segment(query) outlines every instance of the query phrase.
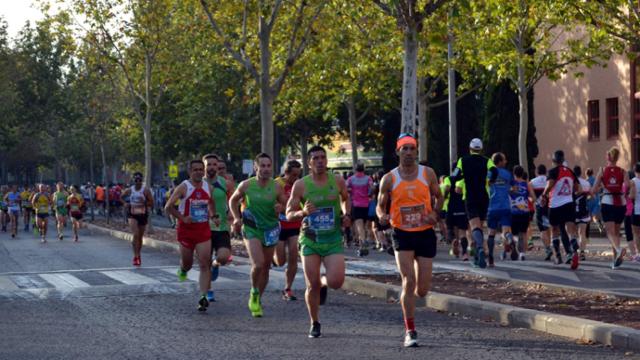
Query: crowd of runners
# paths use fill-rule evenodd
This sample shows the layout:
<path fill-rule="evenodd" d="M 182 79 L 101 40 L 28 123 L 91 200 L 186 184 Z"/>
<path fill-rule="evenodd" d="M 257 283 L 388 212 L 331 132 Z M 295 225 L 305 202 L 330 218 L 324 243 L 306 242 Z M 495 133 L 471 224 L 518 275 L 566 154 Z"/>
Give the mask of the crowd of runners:
<path fill-rule="evenodd" d="M 302 178 L 302 164 L 295 160 L 287 161 L 280 177 L 274 178 L 272 159 L 265 153 L 258 154 L 254 161 L 255 175 L 237 184 L 226 171 L 226 163 L 214 153 L 189 162 L 188 179 L 176 186 L 160 193 L 143 185 L 143 175 L 135 172 L 132 185 L 112 194 L 97 188 L 95 200 L 101 205 L 109 198 L 109 206 L 123 206 L 133 237 L 133 266 L 141 266 L 142 239 L 152 210 L 162 204 L 164 213 L 175 221 L 177 241 L 180 245 L 180 266 L 176 273 L 180 281 L 185 281 L 196 256 L 199 269 L 198 311 L 206 311 L 215 296 L 212 286 L 223 267 L 231 261 L 231 240 L 234 235 L 242 238 L 251 262 L 248 308 L 254 318 L 265 314 L 262 301 L 272 266 L 287 266 L 282 298 L 288 302 L 298 299 L 292 290 L 300 259 L 306 285 L 305 297 L 310 321 L 309 337 L 320 337 L 319 307 L 326 302 L 329 288 L 340 289 L 345 279 L 344 248 L 355 244 L 359 256 L 367 256 L 369 243 L 380 251 L 394 255 L 402 281 L 401 305 L 406 331 L 404 346 L 418 346 L 414 320 L 416 299 L 426 295 L 430 287 L 433 263 L 439 241 L 436 232 L 441 232 L 440 241 L 450 243 L 450 254 L 479 268 L 495 267 L 497 254 L 504 261 L 524 261 L 532 247 L 532 223 L 536 224 L 547 261 L 569 265 L 574 271 L 585 258 L 590 225 L 603 226 L 613 248 L 612 268 L 620 268 L 626 256 L 633 261 L 640 261 L 635 240 L 640 238 L 640 162 L 631 174 L 617 166 L 620 153 L 615 147 L 607 151 L 607 162 L 595 176 L 590 168 L 583 172 L 580 166 L 569 167 L 561 150 L 554 152 L 551 167 L 539 163 L 532 179 L 520 165 L 507 170 L 508 161 L 504 153 L 482 156 L 483 144 L 479 138 L 469 143 L 469 153 L 453 164 L 451 174 L 438 178 L 432 168 L 418 162 L 417 141 L 411 134 L 401 134 L 395 146 L 400 165 L 389 172 L 367 175 L 364 165 L 359 163 L 350 177 L 334 173 L 327 166 L 327 154 L 324 148 L 315 145 L 307 151 L 310 174 Z M 3 186 L 0 190 L 0 220 L 3 230 L 17 236 L 20 217 L 27 232 L 32 221 L 44 244 L 47 240 L 47 222 L 50 214 L 56 221 L 59 240 L 63 240 L 63 230 L 70 216 L 75 242 L 87 202 L 79 188 L 58 183 L 53 191 L 44 184 L 34 189 Z M 627 247 L 622 246 L 620 232 L 624 222 L 627 235 Z"/>

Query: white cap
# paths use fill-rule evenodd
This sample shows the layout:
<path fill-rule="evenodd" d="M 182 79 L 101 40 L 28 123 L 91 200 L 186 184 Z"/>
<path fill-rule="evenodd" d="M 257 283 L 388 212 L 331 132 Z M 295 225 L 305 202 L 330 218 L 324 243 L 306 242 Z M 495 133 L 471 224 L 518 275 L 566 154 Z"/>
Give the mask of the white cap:
<path fill-rule="evenodd" d="M 473 150 L 482 150 L 483 146 L 482 142 L 479 138 L 475 138 L 473 139 L 472 139 L 469 145 L 469 148 Z"/>

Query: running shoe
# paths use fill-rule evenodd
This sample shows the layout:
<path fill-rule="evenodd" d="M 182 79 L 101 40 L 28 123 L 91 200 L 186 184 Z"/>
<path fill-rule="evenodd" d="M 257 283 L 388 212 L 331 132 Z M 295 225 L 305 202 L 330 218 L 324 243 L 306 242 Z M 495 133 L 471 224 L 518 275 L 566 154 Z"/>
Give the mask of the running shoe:
<path fill-rule="evenodd" d="M 134 257 L 132 262 L 133 266 L 141 266 L 141 258 L 137 256 Z"/>
<path fill-rule="evenodd" d="M 325 285 L 323 285 L 320 290 L 320 305 L 324 305 L 326 302 L 328 294 L 328 287 Z"/>
<path fill-rule="evenodd" d="M 624 256 L 626 255 L 626 248 L 622 248 L 619 255 L 615 258 L 614 264 L 614 268 L 621 266 L 624 260 Z M 618 253 L 616 252 L 618 251 L 614 251 L 614 254 Z"/>
<path fill-rule="evenodd" d="M 567 259 L 565 260 L 565 264 L 570 264 L 572 263 L 573 253 L 567 253 Z"/>
<path fill-rule="evenodd" d="M 584 251 L 580 251 L 580 261 L 586 261 L 586 259 L 585 252 Z"/>
<path fill-rule="evenodd" d="M 187 280 L 187 271 L 185 271 L 180 268 L 177 271 L 177 275 L 180 282 L 183 282 Z"/>
<path fill-rule="evenodd" d="M 459 241 L 458 239 L 454 239 L 452 243 L 452 248 L 453 256 L 456 256 L 454 257 L 459 258 L 460 252 L 459 245 Z"/>
<path fill-rule="evenodd" d="M 555 265 L 556 263 L 556 265 L 563 264 L 563 260 L 561 255 L 556 255 Z"/>
<path fill-rule="evenodd" d="M 512 261 L 517 261 L 519 257 L 519 254 L 517 250 L 517 248 L 514 244 L 514 246 L 512 246 L 512 250 L 510 254 L 510 257 Z"/>
<path fill-rule="evenodd" d="M 493 255 L 489 255 L 488 258 L 488 265 L 490 268 L 494 268 L 495 266 L 494 262 L 494 258 Z"/>
<path fill-rule="evenodd" d="M 206 295 L 202 295 L 198 303 L 198 311 L 202 311 L 200 312 L 206 311 L 209 305 L 209 302 Z"/>
<path fill-rule="evenodd" d="M 261 310 L 260 301 L 260 295 L 258 291 L 251 290 L 249 299 L 248 304 L 249 309 L 253 316 L 256 317 L 256 313 L 260 310 Z"/>
<path fill-rule="evenodd" d="M 404 347 L 418 347 L 417 338 L 417 333 L 415 330 L 411 330 L 406 332 L 404 340 Z"/>
<path fill-rule="evenodd" d="M 502 261 L 506 260 L 507 256 L 507 252 L 505 251 L 503 251 L 500 256 L 501 261 Z"/>
<path fill-rule="evenodd" d="M 485 250 L 481 249 L 478 252 L 478 265 L 481 269 L 485 269 L 487 266 L 487 264 L 484 251 Z"/>
<path fill-rule="evenodd" d="M 286 289 L 282 291 L 282 296 L 283 300 L 288 301 L 293 301 L 297 300 L 297 298 L 293 293 L 291 289 Z"/>
<path fill-rule="evenodd" d="M 212 265 L 211 270 L 211 280 L 212 282 L 216 281 L 216 280 L 219 276 L 219 270 L 220 266 L 218 265 Z"/>
<path fill-rule="evenodd" d="M 64 235 L 60 234 L 59 233 L 58 238 L 61 242 L 63 240 L 63 236 Z"/>
<path fill-rule="evenodd" d="M 319 322 L 315 321 L 314 321 L 309 331 L 308 337 L 311 338 L 318 338 L 322 336 L 321 333 L 321 325 Z"/>
<path fill-rule="evenodd" d="M 215 302 L 215 295 L 213 290 L 209 290 L 208 292 L 207 290 L 207 294 L 206 296 L 208 301 L 211 302 Z"/>
<path fill-rule="evenodd" d="M 520 253 L 519 256 L 519 260 L 521 261 L 525 261 L 525 255 L 524 253 Z"/>
<path fill-rule="evenodd" d="M 576 270 L 578 268 L 579 264 L 579 254 L 576 252 L 575 251 L 572 255 L 571 260 L 571 268 L 572 270 Z"/>
<path fill-rule="evenodd" d="M 551 249 L 547 249 L 545 250 L 546 252 L 546 256 L 544 260 L 546 261 L 550 261 L 553 255 L 553 253 Z"/>
<path fill-rule="evenodd" d="M 462 258 L 463 263 L 464 262 L 469 261 L 469 255 L 466 253 L 465 253 Z"/>
<path fill-rule="evenodd" d="M 262 307 L 260 298 L 258 298 L 258 304 L 257 311 L 253 312 L 252 315 L 254 317 L 262 317 L 263 315 L 263 309 Z"/>

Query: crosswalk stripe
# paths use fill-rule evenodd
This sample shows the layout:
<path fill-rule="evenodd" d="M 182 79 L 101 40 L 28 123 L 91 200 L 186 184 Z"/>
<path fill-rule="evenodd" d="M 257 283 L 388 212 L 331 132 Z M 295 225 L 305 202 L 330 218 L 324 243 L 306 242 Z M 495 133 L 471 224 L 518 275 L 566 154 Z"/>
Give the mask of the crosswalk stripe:
<path fill-rule="evenodd" d="M 89 284 L 81 280 L 70 274 L 64 273 L 54 273 L 52 274 L 40 274 L 39 276 L 52 285 L 56 288 L 61 289 L 68 289 L 85 287 L 89 287 Z"/>
<path fill-rule="evenodd" d="M 116 271 L 102 271 L 101 273 L 113 279 L 123 283 L 127 285 L 139 285 L 156 283 L 160 283 L 159 281 L 143 275 L 137 274 L 132 271 L 126 270 L 120 270 Z"/>
<path fill-rule="evenodd" d="M 13 290 L 17 290 L 18 288 L 11 279 L 5 276 L 0 276 L 0 290 L 7 290 L 11 291 Z"/>

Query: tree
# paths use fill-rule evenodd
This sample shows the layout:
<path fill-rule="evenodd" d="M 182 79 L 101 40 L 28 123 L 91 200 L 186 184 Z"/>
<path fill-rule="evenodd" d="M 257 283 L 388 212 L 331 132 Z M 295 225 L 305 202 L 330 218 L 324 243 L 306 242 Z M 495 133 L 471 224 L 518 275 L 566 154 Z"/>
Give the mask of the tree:
<path fill-rule="evenodd" d="M 249 73 L 260 93 L 261 146 L 262 151 L 272 156 L 274 155 L 274 140 L 273 105 L 284 85 L 286 79 L 296 62 L 301 57 L 314 33 L 312 28 L 328 1 L 324 0 L 309 1 L 305 0 L 288 1 L 276 0 L 271 4 L 261 0 L 256 3 L 244 0 L 242 5 L 234 1 L 221 1 L 212 6 L 207 0 L 199 1 L 214 31 L 229 55 Z M 254 29 L 251 24 L 258 25 Z"/>

